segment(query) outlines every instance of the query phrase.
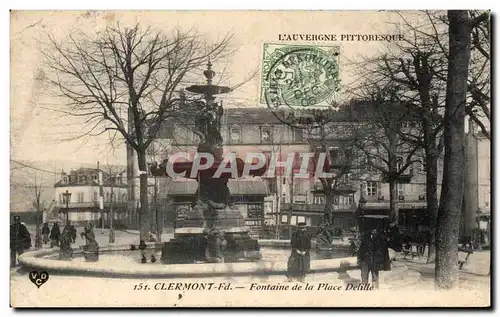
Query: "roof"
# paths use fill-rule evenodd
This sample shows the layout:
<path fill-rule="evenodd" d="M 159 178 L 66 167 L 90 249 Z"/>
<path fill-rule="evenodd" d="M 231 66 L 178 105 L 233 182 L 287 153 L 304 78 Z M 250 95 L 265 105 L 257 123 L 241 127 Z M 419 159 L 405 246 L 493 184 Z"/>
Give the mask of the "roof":
<path fill-rule="evenodd" d="M 98 177 L 99 169 L 83 167 L 76 170 L 73 170 L 68 173 L 63 173 L 64 176 L 72 176 L 71 180 L 68 179 L 64 184 L 62 179 L 54 184 L 54 187 L 79 186 L 94 186 L 98 185 L 98 178 L 94 180 L 94 176 Z M 114 181 L 110 174 L 103 170 L 103 186 L 110 186 L 112 185 L 118 187 L 122 186 L 126 186 L 126 180 L 121 184 Z M 86 176 L 81 182 L 78 176 Z M 116 174 L 116 178 L 119 178 L 120 174 Z M 118 168 L 121 170 L 121 167 Z M 125 167 L 122 168 L 125 170 Z"/>
<path fill-rule="evenodd" d="M 230 179 L 228 183 L 229 191 L 232 196 L 266 196 L 270 195 L 268 186 L 265 180 L 254 180 L 250 181 L 246 180 L 232 180 Z M 167 190 L 169 196 L 179 196 L 194 195 L 198 188 L 198 183 L 193 180 L 185 180 L 181 181 L 172 181 L 169 186 Z"/>

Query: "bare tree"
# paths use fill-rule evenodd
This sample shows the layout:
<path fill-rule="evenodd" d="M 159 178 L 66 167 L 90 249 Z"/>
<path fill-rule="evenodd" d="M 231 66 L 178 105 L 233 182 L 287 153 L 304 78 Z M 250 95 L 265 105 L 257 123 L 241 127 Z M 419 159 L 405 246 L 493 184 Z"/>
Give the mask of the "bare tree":
<path fill-rule="evenodd" d="M 64 107 L 56 110 L 74 118 L 82 120 L 85 125 L 82 133 L 77 138 L 99 135 L 107 131 L 112 134 L 111 142 L 119 141 L 121 137 L 137 154 L 140 177 L 140 223 L 141 239 L 147 239 L 149 218 L 148 209 L 148 192 L 146 150 L 155 138 L 162 124 L 166 119 L 181 115 L 185 115 L 179 105 L 178 90 L 201 71 L 208 59 L 217 60 L 228 56 L 230 36 L 226 36 L 216 43 L 211 44 L 204 42 L 198 34 L 191 30 L 183 32 L 178 30 L 166 36 L 162 31 L 147 28 L 142 28 L 138 25 L 131 28 L 123 28 L 119 25 L 91 35 L 83 34 L 71 35 L 61 44 L 51 35 L 48 44 L 42 51 L 45 57 L 46 78 L 56 89 L 58 96 L 64 98 Z"/>
<path fill-rule="evenodd" d="M 391 222 L 398 223 L 399 219 L 399 199 L 397 184 L 408 183 L 413 175 L 413 165 L 420 162 L 418 155 L 420 146 L 400 137 L 401 133 L 412 129 L 415 124 L 415 118 L 407 104 L 400 100 L 401 86 L 390 81 L 372 77 L 364 81 L 362 85 L 358 90 L 357 96 L 362 99 L 352 103 L 353 111 L 358 112 L 352 115 L 361 121 L 358 128 L 358 134 L 355 145 L 365 159 L 365 165 L 381 174 L 381 181 L 389 184 L 390 218 Z"/>
<path fill-rule="evenodd" d="M 334 219 L 334 205 L 335 199 L 341 196 L 348 196 L 353 194 L 357 191 L 353 186 L 353 181 L 357 176 L 355 175 L 359 169 L 358 162 L 353 162 L 355 147 L 355 140 L 357 139 L 356 124 L 345 120 L 345 113 L 338 111 L 339 105 L 332 105 L 332 107 L 307 110 L 301 112 L 291 113 L 283 113 L 276 116 L 279 118 L 286 117 L 282 122 L 291 127 L 298 130 L 302 130 L 305 137 L 312 151 L 315 155 L 312 162 L 314 173 L 317 169 L 318 164 L 324 164 L 319 169 L 331 175 L 328 177 L 317 177 L 321 183 L 325 198 L 325 207 L 321 229 L 318 233 L 318 240 L 328 246 L 332 241 L 334 237 L 333 229 Z M 325 161 L 320 160 L 320 155 L 324 155 Z"/>

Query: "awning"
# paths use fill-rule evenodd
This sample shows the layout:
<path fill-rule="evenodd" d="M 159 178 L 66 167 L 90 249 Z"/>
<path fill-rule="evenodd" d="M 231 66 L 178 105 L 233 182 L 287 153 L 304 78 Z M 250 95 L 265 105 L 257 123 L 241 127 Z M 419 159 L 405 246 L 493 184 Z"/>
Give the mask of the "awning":
<path fill-rule="evenodd" d="M 265 180 L 254 180 L 250 181 L 246 180 L 232 180 L 230 179 L 228 183 L 229 190 L 231 196 L 268 196 L 270 195 L 268 186 Z M 198 182 L 191 180 L 184 180 L 180 181 L 172 181 L 167 187 L 167 196 L 185 196 L 194 195 L 198 187 Z"/>
<path fill-rule="evenodd" d="M 416 201 L 412 202 L 399 202 L 398 204 L 398 208 L 399 210 L 410 209 L 423 209 L 427 208 L 427 205 L 425 201 Z M 366 210 L 379 210 L 390 209 L 390 203 L 388 202 L 375 202 L 371 203 L 367 202 L 364 208 Z"/>

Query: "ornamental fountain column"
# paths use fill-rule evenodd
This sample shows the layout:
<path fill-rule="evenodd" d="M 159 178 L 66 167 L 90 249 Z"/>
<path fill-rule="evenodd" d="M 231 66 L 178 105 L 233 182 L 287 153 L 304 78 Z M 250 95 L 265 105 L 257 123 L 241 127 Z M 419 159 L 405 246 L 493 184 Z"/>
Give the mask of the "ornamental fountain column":
<path fill-rule="evenodd" d="M 220 164 L 227 165 L 223 160 L 223 139 L 221 135 L 221 127 L 224 111 L 221 103 L 215 101 L 215 95 L 227 93 L 232 90 L 228 87 L 211 84 L 216 72 L 212 71 L 210 60 L 204 73 L 206 80 L 206 85 L 194 85 L 185 89 L 190 92 L 203 95 L 204 101 L 195 101 L 188 104 L 198 110 L 194 118 L 195 126 L 202 138 L 197 149 L 197 153 L 204 154 L 211 154 L 214 158 L 214 163 L 208 169 L 199 171 L 194 177 L 198 183 L 198 188 L 195 194 L 195 204 L 183 221 L 180 228 L 176 225 L 174 239 L 164 244 L 161 259 L 163 263 L 192 263 L 197 261 L 214 262 L 234 261 L 260 257 L 258 242 L 249 236 L 249 230 L 244 225 L 244 220 L 241 214 L 231 203 L 228 182 L 234 175 L 223 174 L 219 177 L 213 177 Z M 185 177 L 190 177 L 194 162 L 178 162 L 173 164 L 174 173 L 185 173 Z M 151 168 L 152 174 L 156 176 L 168 176 L 166 168 L 167 160 L 162 164 Z M 241 159 L 236 159 L 238 177 L 242 174 L 244 163 Z M 250 172 L 252 176 L 261 176 L 266 171 L 265 167 Z"/>

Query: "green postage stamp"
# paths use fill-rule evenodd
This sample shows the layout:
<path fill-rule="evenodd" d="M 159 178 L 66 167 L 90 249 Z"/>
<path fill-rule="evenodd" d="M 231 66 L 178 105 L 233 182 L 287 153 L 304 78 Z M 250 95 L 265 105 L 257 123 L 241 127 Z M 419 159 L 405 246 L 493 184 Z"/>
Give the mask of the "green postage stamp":
<path fill-rule="evenodd" d="M 280 44 L 269 44 L 265 43 L 263 51 L 262 72 L 260 95 L 260 103 L 266 104 L 272 109 L 285 106 L 292 108 L 317 107 L 327 107 L 332 105 L 337 99 L 340 88 L 339 62 L 340 46 L 323 46 Z"/>

